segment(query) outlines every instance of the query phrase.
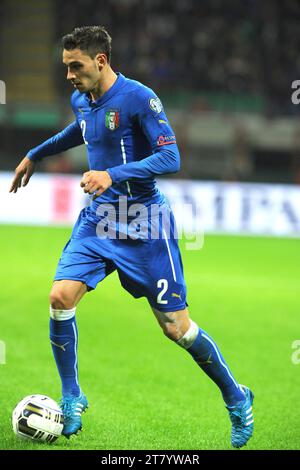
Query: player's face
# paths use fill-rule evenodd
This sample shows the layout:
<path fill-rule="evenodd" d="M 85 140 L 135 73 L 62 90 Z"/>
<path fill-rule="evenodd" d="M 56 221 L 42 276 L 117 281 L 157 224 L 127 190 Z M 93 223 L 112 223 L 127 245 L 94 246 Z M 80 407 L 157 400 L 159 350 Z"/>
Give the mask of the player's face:
<path fill-rule="evenodd" d="M 70 50 L 70 51 L 64 49 L 63 54 L 63 62 L 67 67 L 67 78 L 73 85 L 77 89 L 82 93 L 91 91 L 96 88 L 100 78 L 101 73 L 99 70 L 99 66 L 98 62 L 96 58 L 92 59 L 90 56 L 85 54 L 79 49 Z"/>

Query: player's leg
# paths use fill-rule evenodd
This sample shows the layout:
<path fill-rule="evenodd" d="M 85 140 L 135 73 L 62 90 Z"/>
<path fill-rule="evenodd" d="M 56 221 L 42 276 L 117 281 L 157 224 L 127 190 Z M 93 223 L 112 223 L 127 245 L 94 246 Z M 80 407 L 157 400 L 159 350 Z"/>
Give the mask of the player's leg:
<path fill-rule="evenodd" d="M 57 268 L 50 296 L 50 336 L 53 352 L 62 383 L 62 399 L 61 404 L 64 416 L 64 425 L 63 434 L 68 437 L 81 429 L 81 414 L 87 406 L 87 401 L 80 388 L 78 377 L 78 363 L 77 356 L 78 334 L 76 323 L 76 307 L 81 298 L 87 291 L 95 288 L 99 282 L 115 269 L 113 264 L 102 257 L 98 250 L 99 246 L 96 234 L 96 223 L 89 212 L 89 208 L 85 208 L 81 213 L 73 230 L 71 238 L 64 249 Z"/>
<path fill-rule="evenodd" d="M 70 309 L 75 308 L 78 303 L 83 296 L 87 291 L 87 287 L 85 283 L 81 281 L 70 280 L 66 279 L 67 280 L 62 280 L 54 281 L 52 287 L 50 294 L 50 304 L 53 309 L 59 309 L 66 310 Z"/>
<path fill-rule="evenodd" d="M 50 295 L 50 339 L 53 353 L 60 376 L 62 384 L 62 396 L 66 395 L 79 396 L 81 392 L 78 380 L 78 366 L 77 355 L 78 333 L 76 321 L 76 306 L 87 290 L 86 284 L 80 281 L 66 280 L 54 281 Z"/>
<path fill-rule="evenodd" d="M 153 311 L 165 335 L 180 346 L 186 349 L 200 367 L 218 386 L 225 402 L 229 407 L 241 401 L 245 401 L 245 396 L 238 383 L 234 378 L 219 349 L 214 341 L 204 330 L 200 329 L 196 323 L 192 321 L 189 317 L 188 309 L 171 312 L 165 312 L 152 308 Z"/>
<path fill-rule="evenodd" d="M 219 349 L 213 339 L 203 330 L 198 327 L 197 324 L 190 319 L 187 309 L 172 312 L 160 311 L 152 307 L 152 309 L 165 335 L 188 352 L 199 366 L 216 384 L 219 388 L 226 404 L 232 424 L 231 442 L 234 447 L 241 447 L 246 444 L 253 433 L 253 421 L 252 404 L 254 396 L 250 389 L 244 386 L 239 385 L 235 379 Z"/>
<path fill-rule="evenodd" d="M 219 387 L 227 405 L 233 405 L 244 400 L 244 394 L 233 376 L 213 339 L 194 322 L 189 319 L 186 300 L 186 287 L 181 256 L 176 235 L 176 225 L 172 212 L 165 211 L 161 220 L 162 228 L 162 236 L 160 240 L 152 240 L 151 258 L 150 262 L 151 272 L 153 279 L 151 291 L 148 300 L 164 332 L 168 337 L 182 346 L 189 352 L 201 368 Z"/>
<path fill-rule="evenodd" d="M 169 224 L 163 219 L 163 240 L 152 243 L 152 250 L 149 250 L 151 275 L 155 280 L 152 284 L 152 289 L 148 289 L 148 300 L 165 334 L 188 352 L 200 367 L 218 386 L 228 409 L 232 423 L 232 445 L 236 447 L 244 446 L 253 433 L 253 420 L 252 409 L 253 393 L 246 387 L 239 386 L 214 340 L 193 321 L 189 319 L 186 300 L 186 289 L 180 252 L 174 229 L 175 223 L 171 211 L 170 215 Z"/>
<path fill-rule="evenodd" d="M 80 388 L 78 377 L 78 362 L 77 358 L 78 340 L 78 333 L 75 314 L 77 305 L 80 300 L 87 291 L 87 285 L 81 281 L 67 280 L 54 281 L 50 295 L 50 339 L 53 353 L 62 384 L 62 398 L 60 403 L 64 416 L 64 423 L 63 434 L 67 437 L 81 429 L 81 413 L 85 411 L 88 406 L 87 400 Z"/>

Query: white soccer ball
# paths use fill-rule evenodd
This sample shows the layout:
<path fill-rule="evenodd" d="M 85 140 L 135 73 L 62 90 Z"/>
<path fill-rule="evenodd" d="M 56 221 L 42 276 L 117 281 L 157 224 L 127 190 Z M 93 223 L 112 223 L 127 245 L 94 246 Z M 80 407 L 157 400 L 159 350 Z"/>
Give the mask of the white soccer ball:
<path fill-rule="evenodd" d="M 64 421 L 62 412 L 56 401 L 44 395 L 37 394 L 26 397 L 18 403 L 13 412 L 12 417 L 12 422 L 14 433 L 19 437 L 23 439 L 29 439 L 35 441 L 52 443 L 61 435 Z"/>

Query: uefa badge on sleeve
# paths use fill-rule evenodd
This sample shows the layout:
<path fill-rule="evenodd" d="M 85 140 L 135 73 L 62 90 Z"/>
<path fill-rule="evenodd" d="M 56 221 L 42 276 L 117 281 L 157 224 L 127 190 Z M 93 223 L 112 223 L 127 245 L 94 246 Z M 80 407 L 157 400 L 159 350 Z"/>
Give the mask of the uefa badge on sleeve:
<path fill-rule="evenodd" d="M 156 114 L 160 114 L 162 112 L 163 108 L 162 104 L 159 98 L 157 97 L 155 98 L 151 98 L 149 101 L 149 105 L 152 111 L 154 111 Z"/>
<path fill-rule="evenodd" d="M 105 116 L 105 125 L 108 129 L 113 131 L 119 127 L 119 119 L 120 121 L 119 111 L 117 110 L 107 110 Z"/>

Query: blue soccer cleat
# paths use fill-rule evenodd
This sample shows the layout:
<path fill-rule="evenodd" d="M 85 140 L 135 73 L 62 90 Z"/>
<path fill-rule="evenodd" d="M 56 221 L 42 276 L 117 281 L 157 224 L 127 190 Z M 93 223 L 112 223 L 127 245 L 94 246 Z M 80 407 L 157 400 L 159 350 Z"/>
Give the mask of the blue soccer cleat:
<path fill-rule="evenodd" d="M 241 389 L 245 394 L 246 400 L 242 402 L 238 405 L 232 406 L 225 406 L 229 412 L 230 419 L 232 424 L 231 441 L 233 447 L 239 448 L 245 445 L 251 437 L 253 433 L 254 425 L 254 421 L 252 409 L 252 405 L 254 397 L 254 395 L 250 389 L 245 386 L 240 385 Z"/>
<path fill-rule="evenodd" d="M 77 397 L 70 395 L 63 396 L 60 402 L 60 406 L 63 413 L 64 419 L 64 425 L 62 433 L 65 437 L 69 438 L 71 435 L 75 434 L 82 429 L 81 415 L 85 412 L 88 407 L 88 402 L 84 394 L 81 391 L 81 396 Z"/>

